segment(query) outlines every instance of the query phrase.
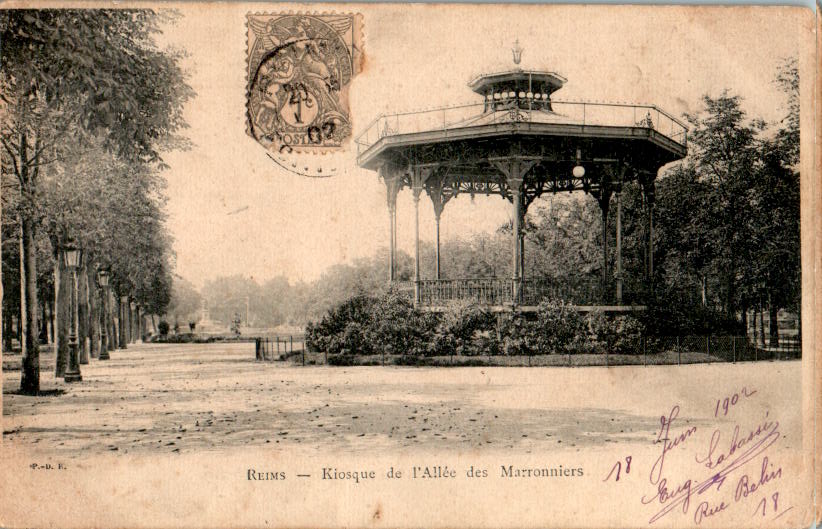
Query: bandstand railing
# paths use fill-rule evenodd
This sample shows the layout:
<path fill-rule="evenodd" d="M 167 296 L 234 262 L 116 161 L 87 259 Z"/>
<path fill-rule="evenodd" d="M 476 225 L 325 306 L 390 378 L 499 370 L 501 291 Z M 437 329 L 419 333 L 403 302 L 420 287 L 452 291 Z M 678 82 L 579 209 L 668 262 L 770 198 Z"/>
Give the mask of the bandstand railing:
<path fill-rule="evenodd" d="M 481 279 L 457 279 L 419 280 L 420 306 L 440 306 L 456 301 L 468 301 L 483 305 L 496 306 L 512 304 L 533 306 L 546 299 L 559 299 L 578 305 L 592 305 L 610 301 L 610 299 L 603 299 L 602 290 L 597 280 L 580 280 L 572 283 L 543 278 L 529 278 L 518 280 L 506 278 L 485 278 Z"/>
<path fill-rule="evenodd" d="M 378 116 L 355 140 L 359 155 L 383 138 L 403 134 L 436 131 L 446 131 L 473 126 L 520 122 L 543 123 L 562 125 L 588 125 L 645 128 L 653 130 L 686 148 L 688 127 L 679 120 L 656 106 L 640 104 L 550 100 L 552 111 L 528 108 L 512 98 L 507 106 L 505 100 L 490 100 L 486 102 L 465 104 Z M 534 106 L 545 104 L 538 99 L 534 99 Z"/>

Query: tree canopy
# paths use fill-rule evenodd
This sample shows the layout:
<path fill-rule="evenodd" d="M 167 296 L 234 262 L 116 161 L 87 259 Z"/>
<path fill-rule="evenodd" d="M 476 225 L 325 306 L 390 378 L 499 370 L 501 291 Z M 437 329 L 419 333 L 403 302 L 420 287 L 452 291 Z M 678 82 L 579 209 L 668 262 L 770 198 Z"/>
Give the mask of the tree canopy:
<path fill-rule="evenodd" d="M 39 270 L 50 270 L 60 248 L 68 239 L 80 244 L 85 251 L 87 267 L 111 268 L 116 294 L 129 297 L 147 310 L 162 313 L 170 300 L 172 258 L 171 243 L 164 224 L 163 182 L 158 172 L 163 169 L 162 152 L 188 146 L 179 133 L 186 126 L 182 116 L 184 103 L 194 95 L 180 66 L 181 51 L 158 48 L 155 38 L 176 16 L 173 12 L 142 9 L 26 9 L 0 11 L 0 40 L 3 44 L 3 66 L 0 72 L 0 94 L 2 105 L 3 200 L 13 207 L 14 216 L 3 215 L 4 228 L 9 222 L 19 226 L 22 252 L 18 254 L 26 283 L 19 316 L 26 320 L 22 391 L 37 393 L 39 387 L 38 328 L 38 304 L 52 302 L 38 293 Z M 38 256 L 36 249 L 44 239 L 51 245 L 51 257 Z"/>

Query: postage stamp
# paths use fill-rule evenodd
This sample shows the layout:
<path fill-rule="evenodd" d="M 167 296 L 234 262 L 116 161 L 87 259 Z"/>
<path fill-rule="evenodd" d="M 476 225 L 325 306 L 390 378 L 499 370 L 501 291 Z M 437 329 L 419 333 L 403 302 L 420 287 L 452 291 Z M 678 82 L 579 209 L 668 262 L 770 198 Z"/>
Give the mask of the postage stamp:
<path fill-rule="evenodd" d="M 361 17 L 353 14 L 249 14 L 247 18 L 248 39 L 247 62 L 247 132 L 273 154 L 282 156 L 296 152 L 318 154 L 339 149 L 347 143 L 353 133 L 348 102 L 348 89 L 351 81 L 359 71 L 361 56 Z"/>

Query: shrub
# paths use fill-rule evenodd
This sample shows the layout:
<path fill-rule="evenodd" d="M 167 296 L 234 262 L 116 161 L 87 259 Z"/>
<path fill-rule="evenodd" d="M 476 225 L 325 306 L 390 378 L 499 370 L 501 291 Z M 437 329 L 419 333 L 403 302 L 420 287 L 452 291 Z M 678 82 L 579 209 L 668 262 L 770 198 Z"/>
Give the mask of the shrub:
<path fill-rule="evenodd" d="M 698 305 L 674 302 L 666 303 L 651 303 L 647 310 L 639 315 L 639 319 L 644 326 L 648 334 L 656 336 L 691 335 L 705 335 L 716 334 L 725 335 L 744 334 L 745 330 L 741 323 L 733 317 L 729 317 L 720 311 Z"/>
<path fill-rule="evenodd" d="M 454 354 L 468 355 L 489 354 L 489 348 L 496 348 L 496 340 L 490 338 L 487 332 L 493 325 L 494 316 L 475 304 L 465 301 L 451 302 L 445 311 L 440 314 L 429 345 L 429 353 L 449 355 Z"/>
<path fill-rule="evenodd" d="M 501 340 L 499 346 L 500 351 L 504 354 L 509 355 L 529 355 L 535 353 L 534 342 L 535 334 L 532 323 L 527 321 L 522 313 L 512 313 L 503 315 L 500 324 L 500 332 Z"/>
<path fill-rule="evenodd" d="M 168 335 L 160 338 L 159 342 L 164 343 L 176 344 L 193 343 L 204 343 L 205 339 L 201 338 L 197 335 L 192 333 L 180 333 L 176 334 Z"/>
<path fill-rule="evenodd" d="M 166 320 L 161 320 L 158 325 L 158 331 L 161 336 L 167 336 L 169 332 L 170 328 L 169 324 Z"/>
<path fill-rule="evenodd" d="M 416 310 L 408 296 L 394 290 L 390 290 L 379 298 L 372 307 L 372 313 L 367 331 L 367 335 L 374 352 L 385 352 L 391 354 L 411 354 L 415 355 L 424 354 L 428 349 L 428 340 L 433 332 L 436 317 L 429 313 L 423 313 Z"/>
<path fill-rule="evenodd" d="M 572 304 L 559 300 L 547 300 L 540 303 L 533 320 L 528 320 L 522 313 L 515 313 L 505 316 L 501 326 L 502 350 L 509 355 L 555 354 L 573 352 L 580 348 L 580 341 L 585 342 L 586 330 L 585 321 Z"/>
<path fill-rule="evenodd" d="M 306 349 L 310 352 L 318 351 L 319 349 L 316 342 L 318 338 L 317 333 L 315 326 L 313 322 L 310 321 L 306 323 L 304 330 L 304 342 Z"/>
<path fill-rule="evenodd" d="M 631 354 L 640 354 L 642 350 L 642 337 L 645 332 L 645 326 L 640 320 L 631 315 L 618 315 L 610 316 L 598 311 L 592 311 L 587 318 L 589 341 L 596 343 L 599 348 L 603 348 L 612 353 Z"/>
<path fill-rule="evenodd" d="M 321 351 L 326 351 L 331 354 L 337 354 L 345 351 L 351 353 L 370 354 L 371 348 L 366 333 L 372 322 L 373 308 L 377 300 L 371 297 L 360 295 L 349 299 L 332 309 L 317 324 L 309 324 L 306 329 L 306 341 L 311 348 Z"/>
<path fill-rule="evenodd" d="M 336 366 L 354 366 L 354 354 L 335 354 L 328 357 L 328 364 Z"/>
<path fill-rule="evenodd" d="M 427 365 L 426 357 L 419 355 L 403 355 L 398 357 L 394 361 L 394 365 L 405 366 L 420 366 Z"/>
<path fill-rule="evenodd" d="M 429 313 L 422 313 L 415 310 L 411 301 L 405 294 L 390 290 L 381 297 L 356 296 L 347 300 L 331 310 L 317 323 L 309 323 L 306 327 L 306 344 L 313 350 L 326 351 L 330 354 L 357 354 L 366 355 L 384 352 L 391 354 L 424 354 L 428 348 L 428 338 L 431 334 L 436 323 L 436 317 Z"/>
<path fill-rule="evenodd" d="M 537 309 L 537 320 L 534 326 L 533 347 L 539 353 L 544 354 L 565 353 L 573 350 L 573 346 L 578 337 L 585 335 L 586 329 L 585 320 L 573 305 L 562 300 L 547 300 L 540 303 Z"/>

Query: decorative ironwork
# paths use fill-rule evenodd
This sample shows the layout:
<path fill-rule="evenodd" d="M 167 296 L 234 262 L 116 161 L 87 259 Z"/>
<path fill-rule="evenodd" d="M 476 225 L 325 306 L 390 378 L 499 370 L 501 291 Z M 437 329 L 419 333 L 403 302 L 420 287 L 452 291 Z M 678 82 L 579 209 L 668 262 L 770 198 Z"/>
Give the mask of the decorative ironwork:
<path fill-rule="evenodd" d="M 576 305 L 594 305 L 603 302 L 601 288 L 597 279 L 591 278 L 570 282 L 566 280 L 560 281 L 548 278 L 529 278 L 516 281 L 509 278 L 478 278 L 468 279 L 419 280 L 420 306 L 433 307 L 443 306 L 456 301 L 466 301 L 489 306 L 519 305 L 534 306 L 547 299 L 563 300 Z"/>
<path fill-rule="evenodd" d="M 518 38 L 514 44 L 512 49 L 513 57 L 513 62 L 518 65 L 521 61 L 521 56 L 524 49 L 520 46 Z"/>
<path fill-rule="evenodd" d="M 509 117 L 510 122 L 530 122 L 531 120 L 529 112 L 520 108 L 516 107 L 512 108 L 508 111 Z"/>

